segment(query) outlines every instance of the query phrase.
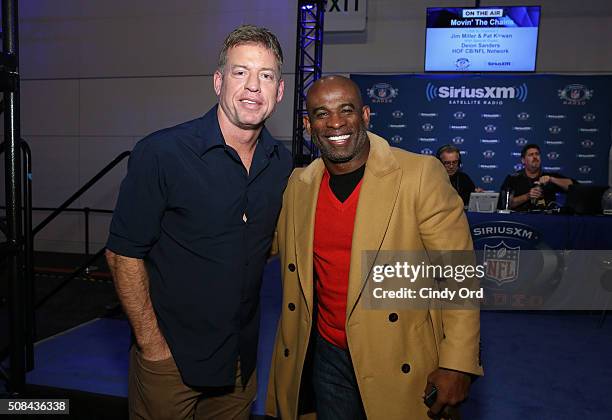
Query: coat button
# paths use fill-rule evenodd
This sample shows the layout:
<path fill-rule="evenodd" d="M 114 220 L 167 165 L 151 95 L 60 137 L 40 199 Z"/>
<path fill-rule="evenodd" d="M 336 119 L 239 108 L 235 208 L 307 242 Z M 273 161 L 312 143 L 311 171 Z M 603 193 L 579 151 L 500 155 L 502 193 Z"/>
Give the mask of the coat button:
<path fill-rule="evenodd" d="M 294 272 L 296 268 L 294 264 L 292 263 L 291 262 L 288 266 L 289 271 Z"/>
<path fill-rule="evenodd" d="M 396 322 L 398 320 L 398 316 L 397 313 L 393 313 L 389 314 L 388 318 L 390 322 Z"/>
<path fill-rule="evenodd" d="M 410 372 L 411 368 L 409 364 L 405 363 L 406 364 L 403 364 L 401 368 L 402 372 L 407 374 L 408 373 Z"/>
<path fill-rule="evenodd" d="M 285 349 L 284 352 L 284 356 L 287 357 L 289 356 L 289 349 Z"/>
<path fill-rule="evenodd" d="M 288 308 L 290 311 L 294 311 L 295 309 L 295 305 L 294 303 L 290 303 L 288 304 Z"/>

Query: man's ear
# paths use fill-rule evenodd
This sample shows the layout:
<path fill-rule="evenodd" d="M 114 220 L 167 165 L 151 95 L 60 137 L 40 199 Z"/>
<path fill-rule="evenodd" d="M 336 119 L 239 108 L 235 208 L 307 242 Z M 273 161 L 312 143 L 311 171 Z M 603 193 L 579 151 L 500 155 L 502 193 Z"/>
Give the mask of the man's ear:
<path fill-rule="evenodd" d="M 306 129 L 309 135 L 311 135 L 311 129 L 309 117 L 310 116 L 307 115 L 303 116 L 303 122 L 304 126 Z"/>
<path fill-rule="evenodd" d="M 285 84 L 284 83 L 284 79 L 280 79 L 279 84 L 277 91 L 277 93 L 276 102 L 278 103 L 282 100 L 284 93 Z"/>
<path fill-rule="evenodd" d="M 220 96 L 220 93 L 223 81 L 223 75 L 220 70 L 216 70 L 213 77 L 214 88 L 216 95 L 216 96 Z"/>
<path fill-rule="evenodd" d="M 362 118 L 364 122 L 366 129 L 368 129 L 370 124 L 370 109 L 368 105 L 364 105 L 362 108 Z"/>

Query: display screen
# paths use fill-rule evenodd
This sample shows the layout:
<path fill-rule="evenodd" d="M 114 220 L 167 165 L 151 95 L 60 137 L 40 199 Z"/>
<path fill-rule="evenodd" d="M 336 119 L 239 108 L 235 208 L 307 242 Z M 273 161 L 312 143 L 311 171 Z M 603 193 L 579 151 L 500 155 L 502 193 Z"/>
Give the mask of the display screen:
<path fill-rule="evenodd" d="M 457 8 L 427 8 L 425 71 L 462 72 L 504 72 L 535 71 L 540 11 L 540 6 L 508 6 L 506 7 Z"/>

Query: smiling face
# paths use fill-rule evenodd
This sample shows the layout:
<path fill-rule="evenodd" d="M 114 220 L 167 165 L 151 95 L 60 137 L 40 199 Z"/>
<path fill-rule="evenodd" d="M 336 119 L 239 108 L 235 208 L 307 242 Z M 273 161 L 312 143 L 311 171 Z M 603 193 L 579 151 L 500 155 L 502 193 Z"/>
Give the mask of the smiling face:
<path fill-rule="evenodd" d="M 321 155 L 328 169 L 334 174 L 347 173 L 357 169 L 366 162 L 369 151 L 369 142 L 366 131 L 369 123 L 370 113 L 369 107 L 363 105 L 358 88 L 351 80 L 340 76 L 329 76 L 316 81 L 307 93 L 307 105 L 308 115 L 304 117 L 304 124 L 314 143 L 320 149 Z"/>
<path fill-rule="evenodd" d="M 535 174 L 539 173 L 541 166 L 541 162 L 540 151 L 536 148 L 530 148 L 526 150 L 525 155 L 521 160 L 524 166 L 527 173 L 530 174 Z"/>
<path fill-rule="evenodd" d="M 259 44 L 249 43 L 235 46 L 227 51 L 227 60 L 223 68 L 214 73 L 214 86 L 219 102 L 220 125 L 228 122 L 237 127 L 244 130 L 251 130 L 260 128 L 273 111 L 282 98 L 284 89 L 284 83 L 280 76 L 279 67 L 276 57 L 270 50 Z"/>

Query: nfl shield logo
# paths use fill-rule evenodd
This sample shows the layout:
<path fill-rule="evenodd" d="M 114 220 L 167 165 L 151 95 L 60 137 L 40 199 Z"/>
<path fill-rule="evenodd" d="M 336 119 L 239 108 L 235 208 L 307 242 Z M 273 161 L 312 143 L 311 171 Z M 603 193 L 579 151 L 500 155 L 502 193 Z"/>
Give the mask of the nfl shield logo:
<path fill-rule="evenodd" d="M 518 277 L 520 246 L 511 247 L 502 242 L 495 246 L 484 245 L 484 263 L 486 267 L 486 277 L 494 282 L 499 286 L 511 282 L 516 281 Z"/>

